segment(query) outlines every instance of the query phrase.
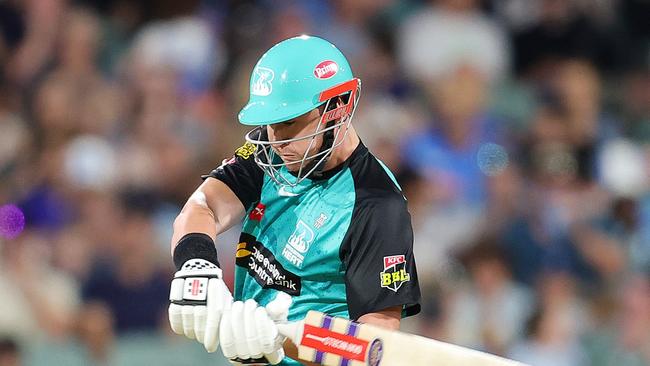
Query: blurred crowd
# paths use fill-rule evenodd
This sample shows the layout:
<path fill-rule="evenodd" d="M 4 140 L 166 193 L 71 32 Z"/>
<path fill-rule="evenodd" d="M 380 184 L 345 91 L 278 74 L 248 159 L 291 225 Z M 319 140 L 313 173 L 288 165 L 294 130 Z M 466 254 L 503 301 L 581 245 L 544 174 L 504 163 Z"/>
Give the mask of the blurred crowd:
<path fill-rule="evenodd" d="M 423 313 L 402 323 L 405 330 L 510 357 L 538 366 L 650 366 L 650 2 L 643 0 L 278 0 L 239 1 L 231 0 L 0 0 L 0 205 L 15 204 L 23 210 L 27 226 L 20 235 L 0 238 L 0 366 L 35 365 L 165 365 L 226 364 L 219 354 L 207 355 L 200 345 L 171 334 L 166 319 L 168 289 L 173 270 L 169 249 L 172 221 L 201 178 L 242 144 L 245 129 L 237 124 L 237 113 L 247 99 L 250 70 L 263 51 L 278 41 L 303 33 L 326 37 L 343 51 L 362 83 L 361 105 L 353 120 L 365 144 L 394 171 L 407 196 L 414 227 L 416 257 L 423 294 Z M 220 256 L 231 284 L 238 227 L 217 238 Z"/>

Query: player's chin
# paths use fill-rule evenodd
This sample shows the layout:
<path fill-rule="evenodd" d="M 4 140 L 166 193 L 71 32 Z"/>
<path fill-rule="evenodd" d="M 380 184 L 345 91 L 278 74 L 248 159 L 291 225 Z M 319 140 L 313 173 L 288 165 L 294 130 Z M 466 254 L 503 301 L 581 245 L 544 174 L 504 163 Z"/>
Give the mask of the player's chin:
<path fill-rule="evenodd" d="M 300 168 L 303 162 L 303 161 L 296 156 L 294 155 L 284 154 L 286 155 L 280 155 L 280 156 L 288 171 L 295 171 L 297 172 Z"/>
<path fill-rule="evenodd" d="M 301 165 L 299 162 L 298 163 L 288 164 L 287 163 L 286 168 L 289 172 L 295 173 L 299 172 Z M 286 164 L 286 162 L 284 163 Z"/>

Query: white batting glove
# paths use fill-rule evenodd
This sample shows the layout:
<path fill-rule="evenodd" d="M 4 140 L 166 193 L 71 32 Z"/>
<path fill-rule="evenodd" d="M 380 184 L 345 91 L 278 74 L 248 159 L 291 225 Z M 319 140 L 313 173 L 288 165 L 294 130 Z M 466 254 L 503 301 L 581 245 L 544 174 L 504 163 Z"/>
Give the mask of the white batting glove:
<path fill-rule="evenodd" d="M 252 299 L 245 302 L 238 301 L 232 304 L 232 308 L 224 313 L 220 328 L 221 347 L 224 355 L 233 365 L 257 365 L 278 364 L 285 356 L 283 348 L 283 344 L 286 338 L 278 332 L 275 322 L 287 320 L 288 313 L 292 300 L 288 294 L 279 292 L 275 299 L 265 307 L 261 307 Z"/>
<path fill-rule="evenodd" d="M 222 270 L 214 264 L 204 259 L 190 259 L 183 264 L 181 268 L 175 275 L 171 285 L 170 296 L 169 319 L 172 330 L 176 333 L 198 341 L 203 344 L 207 352 L 214 352 L 219 346 L 219 327 L 223 313 L 230 308 L 232 301 L 232 295 L 222 279 Z"/>

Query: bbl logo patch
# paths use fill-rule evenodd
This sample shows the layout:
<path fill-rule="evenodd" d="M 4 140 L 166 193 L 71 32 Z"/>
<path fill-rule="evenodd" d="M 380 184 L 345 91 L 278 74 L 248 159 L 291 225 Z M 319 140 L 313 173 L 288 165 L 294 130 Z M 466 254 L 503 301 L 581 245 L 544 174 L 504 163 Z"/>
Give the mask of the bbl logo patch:
<path fill-rule="evenodd" d="M 406 282 L 410 281 L 410 275 L 406 270 L 406 266 L 405 255 L 396 255 L 392 256 L 383 257 L 383 266 L 384 270 L 380 273 L 380 279 L 381 287 L 386 288 L 395 292 Z"/>

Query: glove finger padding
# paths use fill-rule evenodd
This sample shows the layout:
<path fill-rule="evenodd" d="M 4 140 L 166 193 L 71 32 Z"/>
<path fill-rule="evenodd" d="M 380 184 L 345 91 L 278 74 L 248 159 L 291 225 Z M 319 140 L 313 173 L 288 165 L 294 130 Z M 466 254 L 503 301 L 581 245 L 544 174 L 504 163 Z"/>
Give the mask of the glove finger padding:
<path fill-rule="evenodd" d="M 232 327 L 232 320 L 231 309 L 229 309 L 224 312 L 219 329 L 219 337 L 221 341 L 221 348 L 224 356 L 229 359 L 233 358 L 237 356 L 237 350 L 235 346 L 235 341 L 233 332 Z"/>
<path fill-rule="evenodd" d="M 278 292 L 274 300 L 268 303 L 265 308 L 270 318 L 274 321 L 285 321 L 288 319 L 288 315 L 289 309 L 292 303 L 292 297 L 284 292 Z"/>
<path fill-rule="evenodd" d="M 184 333 L 183 327 L 182 310 L 182 306 L 175 304 L 170 304 L 168 311 L 170 325 L 175 334 L 183 335 Z"/>
<path fill-rule="evenodd" d="M 205 323 L 204 345 L 207 352 L 214 352 L 218 348 L 219 342 L 219 325 L 225 309 L 230 306 L 232 299 L 230 292 L 221 279 L 213 278 L 208 281 L 207 306 L 207 313 Z"/>
<path fill-rule="evenodd" d="M 261 349 L 264 354 L 268 354 L 273 352 L 276 346 L 276 338 L 278 334 L 273 322 L 269 317 L 264 307 L 260 307 L 255 310 L 255 322 L 258 326 L 259 330 L 259 337 Z"/>
<path fill-rule="evenodd" d="M 260 328 L 264 334 L 264 346 L 270 346 L 270 349 L 265 347 L 265 356 L 269 362 L 274 365 L 282 361 L 285 356 L 283 345 L 286 338 L 279 333 L 275 322 L 287 321 L 289 309 L 292 303 L 292 297 L 284 292 L 278 292 L 275 299 L 264 308 L 264 312 L 255 313 L 261 323 L 266 325 Z M 261 318 L 267 318 L 264 320 Z"/>
<path fill-rule="evenodd" d="M 264 356 L 270 364 L 275 365 L 279 363 L 285 358 L 285 354 L 283 348 L 280 348 L 275 351 Z"/>
<path fill-rule="evenodd" d="M 196 338 L 199 343 L 204 343 L 205 330 L 206 326 L 207 308 L 206 306 L 194 306 L 194 331 Z"/>
<path fill-rule="evenodd" d="M 170 300 L 173 301 L 179 301 L 183 300 L 183 295 L 184 279 L 182 278 L 175 278 L 174 280 L 173 278 L 170 288 Z"/>
<path fill-rule="evenodd" d="M 276 321 L 286 321 L 291 303 L 290 295 L 280 293 L 267 307 L 260 307 L 255 300 L 249 299 L 244 303 L 240 301 L 234 302 L 229 310 L 225 310 L 220 326 L 221 347 L 225 357 L 229 359 L 232 364 L 239 365 L 254 365 L 279 364 L 284 358 L 283 342 L 286 338 L 279 333 L 276 324 L 270 315 L 271 311 Z"/>
<path fill-rule="evenodd" d="M 251 354 L 246 341 L 246 337 L 244 327 L 244 305 L 242 301 L 238 301 L 233 303 L 231 310 L 231 318 L 232 322 L 231 326 L 235 343 L 235 348 L 239 357 L 243 359 L 250 358 Z"/>
<path fill-rule="evenodd" d="M 251 358 L 258 358 L 263 355 L 262 348 L 260 341 L 260 334 L 258 334 L 259 325 L 256 321 L 256 317 L 255 316 L 258 305 L 255 300 L 249 299 L 244 303 L 243 316 L 243 323 L 246 342 Z"/>
<path fill-rule="evenodd" d="M 193 339 L 195 338 L 194 327 L 194 306 L 184 305 L 183 304 L 182 309 L 183 332 L 187 338 Z"/>

